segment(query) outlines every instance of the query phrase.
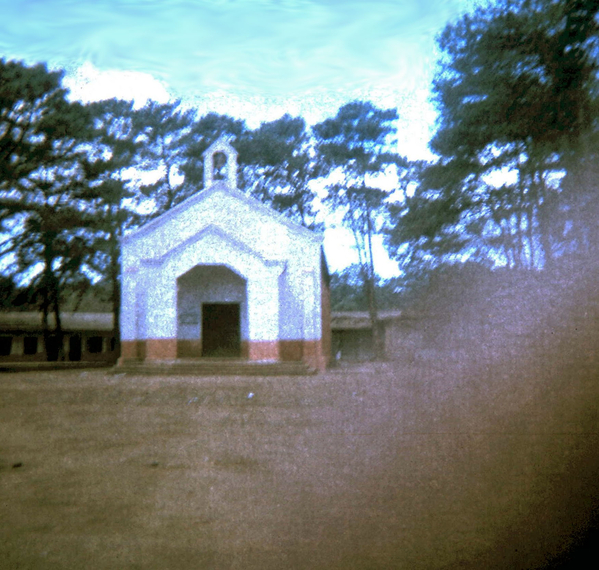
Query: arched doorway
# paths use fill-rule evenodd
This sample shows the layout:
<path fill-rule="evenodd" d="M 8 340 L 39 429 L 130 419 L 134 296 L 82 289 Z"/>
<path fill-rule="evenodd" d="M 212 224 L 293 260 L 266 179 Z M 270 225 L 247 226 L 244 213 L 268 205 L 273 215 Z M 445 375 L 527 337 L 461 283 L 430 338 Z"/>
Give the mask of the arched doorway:
<path fill-rule="evenodd" d="M 224 265 L 200 265 L 193 268 L 177 279 L 177 312 L 178 316 L 177 339 L 177 357 L 247 357 L 248 320 L 247 315 L 247 291 L 246 280 Z"/>

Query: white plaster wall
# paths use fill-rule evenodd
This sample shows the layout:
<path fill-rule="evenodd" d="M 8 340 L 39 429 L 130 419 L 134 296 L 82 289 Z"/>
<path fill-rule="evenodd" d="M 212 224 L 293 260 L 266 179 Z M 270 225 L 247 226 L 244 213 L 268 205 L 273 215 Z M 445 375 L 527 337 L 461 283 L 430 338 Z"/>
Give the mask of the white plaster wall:
<path fill-rule="evenodd" d="M 145 315 L 145 337 L 155 339 L 169 339 L 176 338 L 177 330 L 177 284 L 176 277 L 158 265 L 149 268 L 146 274 L 148 278 L 145 283 L 146 300 Z"/>
<path fill-rule="evenodd" d="M 229 234 L 232 238 L 249 244 L 260 255 L 268 259 L 277 260 L 288 259 L 292 242 L 299 240 L 303 242 L 320 244 L 318 237 L 309 237 L 302 229 L 297 234 L 290 226 L 281 222 L 278 214 L 268 212 L 262 204 L 258 207 L 248 198 L 237 192 L 212 189 L 198 194 L 124 240 L 123 263 L 124 268 L 137 265 L 140 259 L 161 257 L 177 246 L 191 239 L 207 226 L 214 225 Z"/>
<path fill-rule="evenodd" d="M 231 243 L 222 235 L 208 232 L 203 234 L 200 239 L 188 243 L 186 247 L 173 251 L 158 263 L 153 264 L 148 283 L 147 334 L 152 338 L 175 338 L 177 333 L 177 317 L 176 288 L 177 278 L 181 276 L 197 265 L 220 265 L 225 259 L 227 267 L 245 279 L 247 284 L 246 291 L 248 324 L 246 337 L 250 340 L 273 340 L 278 338 L 278 277 L 284 267 L 282 263 L 270 263 L 258 257 L 250 251 Z"/>
<path fill-rule="evenodd" d="M 249 341 L 273 341 L 279 339 L 279 312 L 280 311 L 278 281 L 279 273 L 265 267 L 259 279 L 249 279 L 248 286 Z"/>
<path fill-rule="evenodd" d="M 247 311 L 246 281 L 225 266 L 219 266 L 197 266 L 179 278 L 178 285 L 178 331 L 177 335 L 178 339 L 193 340 L 201 339 L 202 333 L 202 303 L 240 303 L 241 339 L 247 341 L 249 330 Z"/>
<path fill-rule="evenodd" d="M 279 294 L 280 304 L 279 327 L 279 338 L 282 340 L 295 340 L 303 338 L 303 307 L 298 297 L 294 292 L 291 280 L 294 277 L 289 266 L 283 271 L 279 277 Z"/>

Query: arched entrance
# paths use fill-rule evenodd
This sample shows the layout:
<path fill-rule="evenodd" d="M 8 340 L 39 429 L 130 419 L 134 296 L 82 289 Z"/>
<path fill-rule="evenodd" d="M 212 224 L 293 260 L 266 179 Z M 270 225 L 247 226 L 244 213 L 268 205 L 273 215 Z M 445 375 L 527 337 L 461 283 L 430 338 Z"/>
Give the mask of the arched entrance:
<path fill-rule="evenodd" d="M 177 336 L 177 357 L 247 357 L 248 322 L 247 313 L 247 281 L 224 265 L 200 265 L 194 267 L 177 279 L 177 313 L 178 317 Z"/>

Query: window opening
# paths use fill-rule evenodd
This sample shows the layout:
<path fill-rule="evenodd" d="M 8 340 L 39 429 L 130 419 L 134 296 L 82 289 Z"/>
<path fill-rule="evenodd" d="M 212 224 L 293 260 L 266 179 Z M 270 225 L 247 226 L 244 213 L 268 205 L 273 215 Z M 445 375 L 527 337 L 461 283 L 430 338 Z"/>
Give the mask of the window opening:
<path fill-rule="evenodd" d="M 102 353 L 102 348 L 103 340 L 101 336 L 92 336 L 87 339 L 87 351 L 90 353 Z"/>
<path fill-rule="evenodd" d="M 34 336 L 26 336 L 24 339 L 24 355 L 33 355 L 37 354 L 38 348 L 38 337 Z"/>
<path fill-rule="evenodd" d="M 11 354 L 12 344 L 12 337 L 8 336 L 1 336 L 0 339 L 0 356 L 8 356 Z"/>

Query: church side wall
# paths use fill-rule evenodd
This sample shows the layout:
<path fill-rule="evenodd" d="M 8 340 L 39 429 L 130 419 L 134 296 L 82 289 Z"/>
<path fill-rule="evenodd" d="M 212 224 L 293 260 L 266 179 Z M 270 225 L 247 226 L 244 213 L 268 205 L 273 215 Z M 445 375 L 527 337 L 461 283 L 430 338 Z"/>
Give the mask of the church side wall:
<path fill-rule="evenodd" d="M 322 344 L 323 368 L 326 368 L 330 364 L 332 357 L 332 339 L 331 316 L 330 291 L 330 287 L 326 280 L 324 275 L 321 269 L 321 304 Z"/>
<path fill-rule="evenodd" d="M 146 314 L 147 288 L 146 283 L 147 277 L 144 271 L 135 267 L 131 267 L 123 272 L 121 291 L 121 360 L 138 359 L 144 360 L 146 356 Z"/>

